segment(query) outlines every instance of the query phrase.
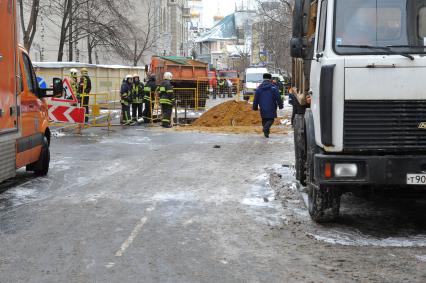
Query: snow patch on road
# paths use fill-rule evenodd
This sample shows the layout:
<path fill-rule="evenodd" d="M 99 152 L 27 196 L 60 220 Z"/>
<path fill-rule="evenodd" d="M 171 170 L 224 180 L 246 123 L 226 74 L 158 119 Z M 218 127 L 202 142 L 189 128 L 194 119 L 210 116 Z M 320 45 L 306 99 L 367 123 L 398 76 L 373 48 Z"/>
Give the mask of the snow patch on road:
<path fill-rule="evenodd" d="M 136 145 L 147 145 L 151 144 L 151 139 L 148 137 L 140 137 L 136 136 L 128 137 L 122 136 L 124 137 L 117 138 L 105 137 L 99 142 L 102 144 L 117 144 Z"/>
<path fill-rule="evenodd" d="M 271 226 L 278 226 L 282 224 L 284 219 L 283 215 L 281 214 L 282 208 L 280 201 L 275 199 L 275 194 L 269 182 L 269 173 L 264 173 L 254 179 L 254 181 L 246 195 L 241 202 L 247 208 L 247 212 L 254 217 L 254 219 L 260 222 L 265 223 Z"/>
<path fill-rule="evenodd" d="M 331 244 L 335 244 L 347 246 L 364 246 L 387 247 L 426 247 L 426 235 L 421 235 L 402 237 L 390 237 L 382 239 L 370 237 L 362 234 L 357 234 L 350 231 L 331 230 L 321 235 L 308 234 L 317 240 L 325 242 Z"/>
<path fill-rule="evenodd" d="M 51 182 L 46 178 L 41 178 L 33 179 L 15 187 L 8 190 L 1 194 L 0 195 L 0 210 L 11 208 L 26 204 L 35 201 L 39 200 L 43 198 L 41 191 L 42 186 L 40 186 L 40 182 Z"/>
<path fill-rule="evenodd" d="M 426 262 L 426 255 L 416 255 L 415 258 L 420 261 L 425 262 Z"/>
<path fill-rule="evenodd" d="M 160 201 L 164 202 L 169 201 L 196 201 L 197 199 L 193 192 L 183 191 L 179 192 L 171 193 L 162 192 L 164 193 L 156 193 L 151 199 L 155 201 Z"/>
<path fill-rule="evenodd" d="M 52 131 L 52 136 L 56 138 L 58 138 L 63 137 L 68 135 L 64 132 L 62 131 L 61 131 Z"/>
<path fill-rule="evenodd" d="M 50 168 L 56 172 L 61 171 L 68 171 L 72 168 L 71 166 L 72 158 L 66 157 L 62 157 L 64 158 L 54 160 L 50 162 Z"/>

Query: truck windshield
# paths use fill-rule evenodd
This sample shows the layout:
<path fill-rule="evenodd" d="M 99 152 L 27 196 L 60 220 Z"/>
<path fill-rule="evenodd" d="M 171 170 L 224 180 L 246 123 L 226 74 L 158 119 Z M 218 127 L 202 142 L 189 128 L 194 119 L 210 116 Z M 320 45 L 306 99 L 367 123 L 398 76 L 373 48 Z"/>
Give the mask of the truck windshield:
<path fill-rule="evenodd" d="M 246 82 L 261 83 L 263 80 L 263 73 L 250 73 L 246 74 Z"/>
<path fill-rule="evenodd" d="M 334 47 L 336 52 L 340 54 L 390 54 L 389 49 L 394 52 L 414 54 L 426 54 L 426 0 L 336 0 Z M 363 48 L 366 46 L 370 48 Z"/>

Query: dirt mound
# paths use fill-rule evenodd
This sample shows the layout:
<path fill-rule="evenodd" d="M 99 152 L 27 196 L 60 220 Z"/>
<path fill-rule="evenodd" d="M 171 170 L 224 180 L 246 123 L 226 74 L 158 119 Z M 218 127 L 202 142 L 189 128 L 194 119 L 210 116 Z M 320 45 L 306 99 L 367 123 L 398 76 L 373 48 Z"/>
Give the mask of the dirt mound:
<path fill-rule="evenodd" d="M 261 125 L 261 121 L 260 112 L 252 111 L 252 105 L 245 101 L 235 101 L 233 100 L 225 102 L 214 107 L 209 110 L 193 123 L 194 126 L 211 127 L 236 126 L 257 126 Z"/>

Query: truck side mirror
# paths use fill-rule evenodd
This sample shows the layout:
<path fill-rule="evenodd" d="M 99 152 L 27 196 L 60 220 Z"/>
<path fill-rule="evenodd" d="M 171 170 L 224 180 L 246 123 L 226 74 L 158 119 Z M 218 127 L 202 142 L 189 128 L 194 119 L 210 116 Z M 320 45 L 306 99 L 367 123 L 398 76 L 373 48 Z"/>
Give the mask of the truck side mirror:
<path fill-rule="evenodd" d="M 38 93 L 36 94 L 39 99 L 40 97 L 40 99 L 44 97 L 46 97 L 47 93 L 47 90 L 39 87 L 38 86 L 36 92 Z"/>
<path fill-rule="evenodd" d="M 56 96 L 61 96 L 63 92 L 63 83 L 62 79 L 58 78 L 53 78 L 53 95 Z"/>
<path fill-rule="evenodd" d="M 292 38 L 290 41 L 290 53 L 291 57 L 296 58 L 304 58 L 305 56 L 305 48 L 304 43 L 302 38 L 298 38 L 296 37 L 297 38 Z"/>

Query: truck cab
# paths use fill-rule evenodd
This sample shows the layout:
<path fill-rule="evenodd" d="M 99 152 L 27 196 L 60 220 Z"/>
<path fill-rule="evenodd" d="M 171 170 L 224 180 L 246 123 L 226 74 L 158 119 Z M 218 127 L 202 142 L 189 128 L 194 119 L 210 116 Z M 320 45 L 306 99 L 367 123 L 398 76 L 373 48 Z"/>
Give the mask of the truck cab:
<path fill-rule="evenodd" d="M 295 3 L 293 22 L 293 37 L 291 41 L 291 52 L 293 59 L 293 91 L 298 100 L 295 131 L 296 174 L 299 181 L 307 186 L 309 198 L 309 210 L 312 218 L 319 222 L 334 220 L 338 217 L 341 193 L 358 190 L 400 188 L 406 189 L 426 188 L 426 81 L 422 78 L 426 77 L 426 1 L 392 0 L 333 0 L 305 1 L 300 0 Z"/>

